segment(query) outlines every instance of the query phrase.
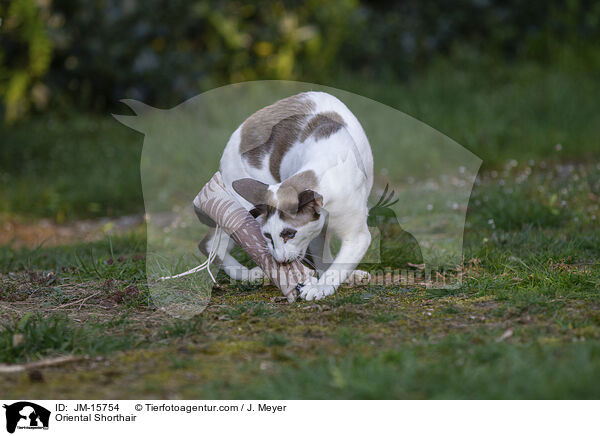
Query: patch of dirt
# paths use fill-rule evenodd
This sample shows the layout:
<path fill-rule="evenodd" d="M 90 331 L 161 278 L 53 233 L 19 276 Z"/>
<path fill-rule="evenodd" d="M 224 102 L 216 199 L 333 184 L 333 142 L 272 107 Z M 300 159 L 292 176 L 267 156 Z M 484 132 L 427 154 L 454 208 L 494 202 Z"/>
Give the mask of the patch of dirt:
<path fill-rule="evenodd" d="M 29 223 L 10 218 L 0 221 L 0 245 L 10 245 L 16 248 L 33 247 L 41 245 L 49 246 L 64 245 L 79 242 L 89 242 L 101 239 L 108 233 L 124 233 L 141 225 L 144 221 L 143 214 L 112 218 L 103 218 L 91 220 L 81 220 L 60 224 L 48 219 L 44 219 Z"/>
<path fill-rule="evenodd" d="M 467 339 L 473 346 L 500 342 L 517 345 L 534 341 L 566 343 L 583 338 L 592 339 L 600 336 L 596 314 L 590 311 L 591 304 L 566 298 L 548 300 L 562 306 L 558 313 L 549 304 L 541 313 L 516 310 L 511 302 L 467 293 L 451 294 L 434 298 L 422 287 L 406 289 L 395 287 L 343 287 L 331 298 L 316 302 L 298 302 L 291 304 L 277 299 L 279 292 L 273 287 L 246 286 L 241 291 L 238 285 L 219 284 L 213 291 L 210 304 L 196 320 L 176 320 L 148 306 L 127 303 L 128 294 L 137 295 L 138 288 L 116 280 L 79 282 L 55 279 L 44 273 L 27 272 L 0 276 L 0 284 L 5 283 L 11 293 L 21 288 L 32 290 L 25 299 L 0 301 L 0 316 L 18 319 L 28 312 L 64 313 L 77 323 L 105 323 L 107 329 L 102 335 L 127 333 L 139 337 L 143 344 L 132 349 L 41 370 L 43 382 L 25 375 L 0 379 L 0 390 L 30 397 L 49 395 L 56 397 L 104 398 L 117 397 L 191 398 L 198 394 L 198 389 L 214 380 L 230 380 L 237 377 L 252 378 L 252 373 L 236 370 L 243 363 L 261 362 L 258 371 L 268 371 L 276 367 L 313 359 L 325 350 L 329 355 L 341 357 L 349 353 L 372 355 L 382 351 L 409 347 L 413 344 L 434 344 L 449 336 Z"/>
<path fill-rule="evenodd" d="M 99 319 L 110 319 L 121 311 L 133 307 L 140 313 L 145 312 L 145 306 L 138 303 L 144 300 L 144 291 L 136 286 L 116 280 L 77 282 L 71 279 L 59 278 L 53 272 L 28 271 L 16 273 L 0 274 L 0 319 L 6 319 L 10 317 L 21 317 L 28 313 L 68 313 L 77 322 L 84 321 L 90 318 Z"/>

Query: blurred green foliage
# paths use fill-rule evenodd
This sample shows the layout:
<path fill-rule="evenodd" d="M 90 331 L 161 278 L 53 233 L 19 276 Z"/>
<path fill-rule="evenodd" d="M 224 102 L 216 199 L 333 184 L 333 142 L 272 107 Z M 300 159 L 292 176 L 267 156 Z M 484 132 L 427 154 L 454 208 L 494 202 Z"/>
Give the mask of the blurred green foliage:
<path fill-rule="evenodd" d="M 365 72 L 375 74 L 384 69 L 401 76 L 405 76 L 428 63 L 438 55 L 451 52 L 458 47 L 468 46 L 470 51 L 500 60 L 510 61 L 516 59 L 543 62 L 568 61 L 566 51 L 577 57 L 590 56 L 589 65 L 597 68 L 600 64 L 597 43 L 600 37 L 600 2 L 592 0 L 562 0 L 546 2 L 540 1 L 525 2 L 520 0 L 416 0 L 391 2 L 363 0 L 351 37 L 342 47 L 340 58 L 355 65 L 361 65 Z"/>
<path fill-rule="evenodd" d="M 33 0 L 12 0 L 7 6 L 0 2 L 0 16 L 2 20 L 2 43 L 0 47 L 0 95 L 4 102 L 5 119 L 10 122 L 15 120 L 27 112 L 32 102 L 39 109 L 45 109 L 48 99 L 48 92 L 46 87 L 39 81 L 47 71 L 50 64 L 52 53 L 51 42 L 46 34 L 45 24 L 50 14 L 48 7 L 43 5 L 39 8 Z"/>
<path fill-rule="evenodd" d="M 517 0 L 415 0 L 390 3 L 372 0 L 327 0 L 323 1 L 265 0 L 248 3 L 220 0 L 13 0 L 8 7 L 0 7 L 3 20 L 0 44 L 0 89 L 5 119 L 11 121 L 23 116 L 29 109 L 44 110 L 48 102 L 57 107 L 76 107 L 87 110 L 107 110 L 123 98 L 135 98 L 154 105 L 172 106 L 209 88 L 241 81 L 261 79 L 293 79 L 331 84 L 340 71 L 352 71 L 367 79 L 376 79 L 383 76 L 404 79 L 438 56 L 466 46 L 473 52 L 503 60 L 518 58 L 544 62 L 550 60 L 568 65 L 574 56 L 578 58 L 577 66 L 597 69 L 600 65 L 600 53 L 595 44 L 600 38 L 600 2 L 588 0 L 563 0 L 555 2 L 524 2 Z"/>
<path fill-rule="evenodd" d="M 484 160 L 484 170 L 502 173 L 507 162 L 515 161 L 522 165 L 544 161 L 549 165 L 559 162 L 599 162 L 598 131 L 600 116 L 596 95 L 600 95 L 600 82 L 593 72 L 562 71 L 524 62 L 509 64 L 470 63 L 462 58 L 460 63 L 443 60 L 431 63 L 427 70 L 404 81 L 369 81 L 355 75 L 337 77 L 338 86 L 395 107 L 437 129 L 467 148 Z M 11 126 L 0 125 L 0 216 L 47 217 L 60 221 L 138 213 L 144 210 L 140 173 L 140 162 L 143 140 L 141 134 L 125 127 L 107 115 L 100 116 L 84 113 L 50 111 Z M 559 186 L 548 187 L 543 194 L 536 190 L 550 180 L 530 183 L 531 190 L 510 185 L 511 178 L 502 176 L 508 184 L 473 197 L 482 202 L 476 209 L 481 213 L 479 225 L 486 225 L 489 218 L 495 218 L 497 227 L 507 229 L 520 228 L 523 223 L 539 224 L 548 227 L 560 226 L 573 217 L 561 207 L 561 215 L 553 215 L 564 198 L 560 195 L 554 201 L 551 194 L 568 187 L 562 178 L 556 177 Z M 580 173 L 581 181 L 593 188 L 593 195 L 600 196 L 600 166 L 588 181 Z M 386 143 L 387 130 L 382 129 L 369 135 L 370 143 L 377 148 Z M 376 169 L 386 170 L 389 177 L 395 174 L 403 167 L 379 160 L 376 155 Z M 587 201 L 593 206 L 598 203 L 592 195 Z M 215 153 L 220 153 L 225 144 L 217 144 Z M 586 193 L 588 188 L 568 191 Z M 598 215 L 596 210 L 586 216 Z M 582 214 L 580 223 L 586 221 Z"/>
<path fill-rule="evenodd" d="M 344 24 L 356 7 L 356 0 L 307 1 L 291 6 L 278 2 L 258 2 L 247 4 L 226 1 L 150 0 L 143 1 L 85 0 L 53 0 L 51 8 L 52 12 L 45 24 L 54 49 L 52 66 L 45 80 L 52 90 L 57 104 L 92 109 L 103 109 L 126 97 L 162 105 L 174 105 L 208 88 L 228 83 L 264 78 L 277 79 L 299 78 L 305 71 L 317 71 L 324 76 L 332 64 L 347 30 Z"/>

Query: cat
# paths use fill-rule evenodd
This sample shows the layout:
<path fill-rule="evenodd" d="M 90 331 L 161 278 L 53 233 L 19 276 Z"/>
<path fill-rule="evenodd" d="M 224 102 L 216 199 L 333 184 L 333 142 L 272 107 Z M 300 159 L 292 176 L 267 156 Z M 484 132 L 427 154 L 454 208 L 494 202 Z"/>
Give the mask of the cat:
<path fill-rule="evenodd" d="M 289 262 L 295 259 L 309 259 L 320 275 L 298 287 L 299 296 L 307 300 L 318 300 L 333 294 L 340 285 L 349 279 L 362 280 L 369 278 L 367 272 L 355 270 L 369 247 L 371 238 L 367 223 L 368 211 L 367 201 L 373 184 L 373 156 L 368 139 L 360 123 L 348 108 L 338 98 L 323 92 L 306 92 L 285 98 L 259 110 L 244 121 L 231 136 L 220 160 L 220 172 L 227 189 L 258 221 L 270 251 L 277 262 Z M 256 278 L 264 277 L 258 266 L 249 272 L 229 253 L 234 244 L 230 241 L 225 254 L 220 261 L 225 272 L 233 279 Z M 213 245 L 215 234 L 212 230 L 199 244 L 200 250 L 206 255 Z M 336 257 L 331 254 L 331 237 L 339 238 L 341 245 Z"/>

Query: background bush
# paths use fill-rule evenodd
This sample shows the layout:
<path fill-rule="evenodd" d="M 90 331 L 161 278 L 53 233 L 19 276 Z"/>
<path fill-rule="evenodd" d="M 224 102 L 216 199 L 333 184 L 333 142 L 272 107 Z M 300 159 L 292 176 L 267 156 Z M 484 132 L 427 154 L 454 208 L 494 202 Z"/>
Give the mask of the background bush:
<path fill-rule="evenodd" d="M 591 68 L 600 67 L 600 56 L 592 44 L 599 39 L 600 2 L 582 0 L 532 2 L 489 0 L 436 0 L 389 2 L 366 0 L 259 1 L 250 3 L 230 1 L 147 0 L 14 0 L 7 6 L 0 6 L 0 14 L 3 18 L 0 48 L 0 89 L 5 120 L 14 121 L 31 110 L 42 111 L 50 107 L 76 107 L 87 110 L 107 110 L 122 98 L 135 98 L 158 106 L 172 106 L 206 89 L 234 82 L 259 79 L 293 79 L 332 84 L 340 71 L 351 71 L 368 79 L 392 76 L 396 79 L 404 79 L 422 68 L 438 55 L 459 51 L 498 60 L 525 59 L 569 65 L 571 55 L 585 58 L 576 65 Z"/>

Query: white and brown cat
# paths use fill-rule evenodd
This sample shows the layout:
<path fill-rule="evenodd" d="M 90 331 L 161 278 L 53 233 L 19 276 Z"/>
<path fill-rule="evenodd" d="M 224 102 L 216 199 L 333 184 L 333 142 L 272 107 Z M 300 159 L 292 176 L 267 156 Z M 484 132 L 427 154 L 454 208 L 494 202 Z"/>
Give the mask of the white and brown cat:
<path fill-rule="evenodd" d="M 320 275 L 299 288 L 300 297 L 309 300 L 317 300 L 333 294 L 339 285 L 350 278 L 364 279 L 368 273 L 355 270 L 370 245 L 371 238 L 367 225 L 368 206 L 367 202 L 373 183 L 373 159 L 369 142 L 360 123 L 347 107 L 337 98 L 322 92 L 307 92 L 280 100 L 258 111 L 245 120 L 230 137 L 220 162 L 221 176 L 231 194 L 258 220 L 270 250 L 276 261 L 286 262 L 309 255 Z M 229 254 L 230 246 L 220 261 L 225 272 L 235 280 L 259 275 L 256 269 L 250 272 Z M 213 242 L 214 232 L 210 232 L 200 244 L 200 249 L 207 254 Z M 340 240 L 340 248 L 334 259 L 330 246 L 332 236 Z"/>

